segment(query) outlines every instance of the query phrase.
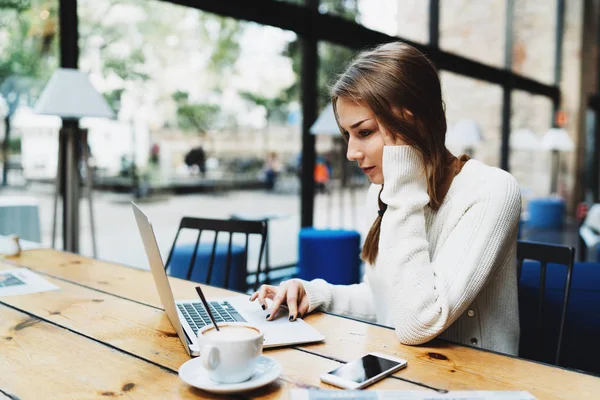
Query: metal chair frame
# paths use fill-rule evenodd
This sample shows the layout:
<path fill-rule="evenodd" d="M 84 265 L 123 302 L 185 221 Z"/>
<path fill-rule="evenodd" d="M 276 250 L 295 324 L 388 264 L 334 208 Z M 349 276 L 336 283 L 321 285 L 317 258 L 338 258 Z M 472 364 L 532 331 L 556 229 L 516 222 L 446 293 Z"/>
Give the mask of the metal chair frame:
<path fill-rule="evenodd" d="M 229 283 L 229 277 L 231 268 L 232 254 L 232 242 L 233 234 L 238 233 L 245 234 L 246 238 L 245 243 L 245 250 L 244 263 L 247 269 L 248 257 L 248 244 L 250 235 L 260 235 L 261 241 L 255 280 L 254 289 L 257 290 L 260 282 L 259 279 L 261 272 L 262 257 L 264 253 L 268 227 L 267 222 L 260 220 L 209 219 L 201 218 L 184 217 L 181 221 L 166 262 L 165 267 L 165 271 L 169 267 L 180 232 L 184 229 L 199 230 L 190 262 L 187 270 L 186 279 L 190 279 L 196 262 L 198 246 L 200 242 L 201 236 L 204 231 L 211 231 L 215 233 L 212 249 L 206 276 L 205 283 L 210 284 L 214 263 L 219 233 L 223 232 L 229 234 L 228 249 L 226 258 L 225 285 L 227 287 Z"/>
<path fill-rule="evenodd" d="M 541 345 L 543 338 L 543 316 L 546 281 L 547 263 L 566 265 L 567 269 L 567 275 L 565 284 L 563 305 L 561 314 L 557 346 L 555 358 L 555 365 L 559 365 L 562 349 L 562 342 L 571 285 L 572 272 L 574 268 L 575 254 L 575 249 L 570 246 L 557 245 L 520 240 L 517 243 L 518 277 L 519 283 L 521 277 L 523 262 L 525 259 L 540 262 L 540 286 L 538 300 L 538 304 L 536 328 L 537 333 L 536 350 L 536 358 L 541 359 Z"/>

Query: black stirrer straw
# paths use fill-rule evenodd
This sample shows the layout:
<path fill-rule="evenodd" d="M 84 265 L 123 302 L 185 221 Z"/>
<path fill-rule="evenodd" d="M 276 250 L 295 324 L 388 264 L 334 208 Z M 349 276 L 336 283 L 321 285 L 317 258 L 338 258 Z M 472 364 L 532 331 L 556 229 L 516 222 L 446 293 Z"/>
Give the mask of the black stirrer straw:
<path fill-rule="evenodd" d="M 209 304 L 208 304 L 202 291 L 200 286 L 196 286 L 196 290 L 211 320 L 214 327 L 218 332 L 220 330 L 219 329 L 210 309 Z"/>

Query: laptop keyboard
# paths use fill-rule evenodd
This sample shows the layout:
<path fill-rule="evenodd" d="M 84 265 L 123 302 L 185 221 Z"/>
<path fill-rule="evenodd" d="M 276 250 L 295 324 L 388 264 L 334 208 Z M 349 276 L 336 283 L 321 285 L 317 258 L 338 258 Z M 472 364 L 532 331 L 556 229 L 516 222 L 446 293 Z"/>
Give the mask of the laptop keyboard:
<path fill-rule="evenodd" d="M 199 303 L 193 303 L 177 304 L 177 306 L 183 316 L 194 332 L 197 334 L 200 329 L 212 323 L 202 303 L 198 302 Z M 221 302 L 215 301 L 211 301 L 209 304 L 212 314 L 217 323 L 226 322 L 247 322 L 228 301 Z"/>

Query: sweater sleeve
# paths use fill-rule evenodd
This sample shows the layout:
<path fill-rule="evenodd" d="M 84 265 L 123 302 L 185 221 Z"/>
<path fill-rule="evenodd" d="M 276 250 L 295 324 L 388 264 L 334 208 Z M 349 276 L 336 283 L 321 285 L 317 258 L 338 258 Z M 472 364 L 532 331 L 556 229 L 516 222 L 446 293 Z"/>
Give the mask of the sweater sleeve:
<path fill-rule="evenodd" d="M 388 289 L 384 295 L 398 339 L 401 343 L 411 345 L 424 343 L 434 338 L 451 325 L 469 306 L 494 273 L 498 262 L 511 247 L 521 208 L 519 189 L 514 178 L 504 171 L 498 170 L 494 172 L 494 182 L 473 182 L 473 200 L 462 214 L 433 260 L 430 259 L 424 210 L 429 201 L 427 184 L 420 154 L 410 146 L 385 146 L 383 155 L 384 187 L 380 198 L 388 207 L 382 221 L 378 257 L 374 266 L 389 284 Z"/>
<path fill-rule="evenodd" d="M 345 315 L 364 320 L 376 322 L 376 314 L 370 287 L 367 281 L 358 284 L 348 285 L 332 285 L 321 279 L 316 279 L 309 282 L 301 280 L 309 300 L 309 313 L 318 308 L 323 311 L 326 311 L 341 315 Z"/>
<path fill-rule="evenodd" d="M 316 279 L 309 282 L 301 280 L 307 294 L 309 301 L 309 313 L 317 309 L 351 317 L 375 322 L 377 318 L 373 298 L 366 274 L 363 282 L 359 284 L 349 285 L 332 285 L 321 279 Z M 363 243 L 377 215 L 378 201 L 379 192 L 381 187 L 378 185 L 371 185 L 367 194 L 365 211 L 364 212 L 364 219 L 361 223 L 361 242 Z"/>

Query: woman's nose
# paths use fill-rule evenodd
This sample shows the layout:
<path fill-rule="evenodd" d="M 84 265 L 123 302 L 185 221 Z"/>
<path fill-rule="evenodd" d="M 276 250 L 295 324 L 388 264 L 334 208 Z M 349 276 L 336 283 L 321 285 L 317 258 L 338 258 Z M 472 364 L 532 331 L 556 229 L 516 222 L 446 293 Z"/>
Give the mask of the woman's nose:
<path fill-rule="evenodd" d="M 363 153 L 355 144 L 354 145 L 352 140 L 351 139 L 348 143 L 347 154 L 347 159 L 350 161 L 357 161 L 363 158 Z"/>

